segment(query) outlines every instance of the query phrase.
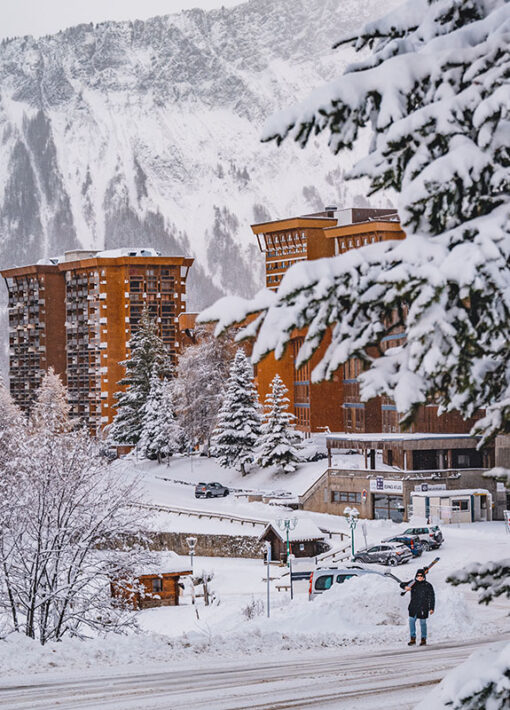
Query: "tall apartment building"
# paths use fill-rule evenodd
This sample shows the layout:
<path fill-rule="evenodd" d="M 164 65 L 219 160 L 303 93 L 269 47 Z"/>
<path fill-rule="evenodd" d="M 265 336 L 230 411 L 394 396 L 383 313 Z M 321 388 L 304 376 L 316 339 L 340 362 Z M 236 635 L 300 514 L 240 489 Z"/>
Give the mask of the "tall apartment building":
<path fill-rule="evenodd" d="M 115 413 L 115 393 L 119 388 L 118 383 L 125 373 L 120 363 L 129 356 L 128 343 L 137 326 L 144 306 L 158 325 L 159 333 L 175 362 L 180 347 L 179 316 L 185 309 L 187 273 L 193 262 L 191 258 L 162 256 L 153 249 L 120 249 L 106 252 L 76 251 L 68 252 L 61 258 L 51 259 L 49 264 L 8 269 L 1 272 L 5 279 L 9 293 L 10 363 L 10 385 L 13 398 L 25 411 L 29 410 L 44 371 L 52 366 L 62 377 L 68 389 L 72 415 L 87 422 L 93 433 L 111 422 Z"/>
<path fill-rule="evenodd" d="M 272 353 L 256 366 L 258 394 L 263 399 L 275 374 L 279 373 L 289 391 L 289 397 L 298 428 L 307 433 L 324 430 L 358 433 L 400 432 L 398 412 L 393 401 L 385 396 L 365 402 L 361 401 L 359 379 L 363 364 L 353 357 L 339 369 L 331 382 L 311 384 L 310 374 L 329 344 L 328 333 L 320 348 L 307 364 L 296 370 L 295 365 L 298 351 L 305 334 L 296 330 L 282 358 L 276 361 Z M 343 254 L 351 250 L 378 242 L 406 238 L 394 209 L 353 208 L 340 210 L 326 207 L 325 212 L 252 225 L 252 230 L 266 259 L 266 286 L 276 291 L 286 270 L 295 262 Z M 464 420 L 456 411 L 437 417 L 437 406 L 428 405 L 420 408 L 411 431 L 435 433 L 468 433 L 473 422 Z M 383 350 L 404 344 L 404 333 L 397 327 L 394 332 L 384 338 L 381 346 Z"/>

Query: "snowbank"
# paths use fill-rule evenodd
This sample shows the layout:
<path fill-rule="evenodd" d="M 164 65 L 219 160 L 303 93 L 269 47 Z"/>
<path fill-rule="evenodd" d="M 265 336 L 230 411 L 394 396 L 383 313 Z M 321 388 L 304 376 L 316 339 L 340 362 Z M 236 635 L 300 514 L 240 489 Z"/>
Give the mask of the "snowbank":
<path fill-rule="evenodd" d="M 236 659 L 241 656 L 276 654 L 289 650 L 324 648 L 358 645 L 380 646 L 402 644 L 408 640 L 407 613 L 408 596 L 401 598 L 399 586 L 393 580 L 375 576 L 353 579 L 328 591 L 312 602 L 307 600 L 274 598 L 271 619 L 259 615 L 248 622 L 241 606 L 225 614 L 225 608 L 217 607 L 218 614 L 196 624 L 194 629 L 176 636 L 169 625 L 165 636 L 165 623 L 160 619 L 159 634 L 145 631 L 124 636 L 115 635 L 83 641 L 71 639 L 41 647 L 37 642 L 15 633 L 0 643 L 0 667 L 2 676 L 19 674 L 21 665 L 25 674 L 52 670 L 98 668 L 136 664 L 143 658 L 145 664 L 173 662 L 203 662 L 203 655 Z M 429 635 L 433 642 L 478 636 L 497 631 L 484 623 L 473 622 L 461 591 L 449 588 L 438 591 L 437 612 L 429 623 Z M 264 614 L 264 604 L 259 608 Z"/>
<path fill-rule="evenodd" d="M 295 601 L 284 608 L 276 610 L 272 618 L 252 622 L 261 631 L 272 631 L 284 634 L 326 635 L 325 641 L 336 645 L 349 642 L 378 643 L 389 641 L 406 640 L 408 632 L 407 627 L 409 595 L 402 597 L 400 587 L 394 579 L 368 575 L 363 577 L 355 577 L 341 585 L 337 585 L 311 602 L 305 600 Z M 474 630 L 470 613 L 461 591 L 449 588 L 439 590 L 437 597 L 437 612 L 429 621 L 429 636 L 436 641 L 473 634 Z"/>
<path fill-rule="evenodd" d="M 506 707 L 510 696 L 510 643 L 502 642 L 493 647 L 475 652 L 462 664 L 452 670 L 434 690 L 417 706 L 415 710 L 429 710 L 433 708 L 437 710 L 455 710 L 466 706 L 461 704 L 462 699 L 470 698 L 478 693 L 489 684 L 493 684 L 491 698 L 479 699 L 487 710 L 496 710 Z M 475 707 L 483 707 L 477 703 Z"/>

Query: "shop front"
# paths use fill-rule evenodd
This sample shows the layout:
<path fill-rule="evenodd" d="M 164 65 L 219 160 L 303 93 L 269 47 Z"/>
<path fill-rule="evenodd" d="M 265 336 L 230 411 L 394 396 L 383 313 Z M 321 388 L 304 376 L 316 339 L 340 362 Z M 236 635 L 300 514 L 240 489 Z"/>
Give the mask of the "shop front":
<path fill-rule="evenodd" d="M 373 519 L 389 519 L 398 523 L 403 522 L 405 513 L 403 481 L 387 479 L 381 476 L 370 479 L 370 492 L 372 493 L 373 515 Z"/>

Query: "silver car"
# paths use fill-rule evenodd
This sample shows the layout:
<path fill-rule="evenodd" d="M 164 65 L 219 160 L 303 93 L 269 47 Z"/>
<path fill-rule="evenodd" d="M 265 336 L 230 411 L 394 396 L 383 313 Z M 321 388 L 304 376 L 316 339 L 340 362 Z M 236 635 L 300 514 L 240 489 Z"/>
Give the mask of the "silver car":
<path fill-rule="evenodd" d="M 387 542 L 361 549 L 357 551 L 354 557 L 354 561 L 369 563 L 379 563 L 394 566 L 408 562 L 412 558 L 412 554 L 408 547 L 399 543 L 391 543 Z"/>
<path fill-rule="evenodd" d="M 341 584 L 355 576 L 376 575 L 383 576 L 389 576 L 388 573 L 381 572 L 374 570 L 366 570 L 360 567 L 344 567 L 342 568 L 318 568 L 310 574 L 309 589 L 309 599 L 311 600 L 337 584 Z"/>
<path fill-rule="evenodd" d="M 208 483 L 200 482 L 195 486 L 195 498 L 201 498 L 224 497 L 229 495 L 229 489 L 221 484 L 217 482 Z"/>

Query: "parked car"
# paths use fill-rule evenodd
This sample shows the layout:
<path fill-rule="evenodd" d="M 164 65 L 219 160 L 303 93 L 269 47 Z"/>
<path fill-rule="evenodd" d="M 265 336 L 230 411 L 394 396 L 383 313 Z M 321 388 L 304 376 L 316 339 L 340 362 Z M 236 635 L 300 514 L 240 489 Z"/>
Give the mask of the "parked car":
<path fill-rule="evenodd" d="M 309 593 L 309 599 L 311 600 L 329 589 L 335 584 L 341 584 L 355 576 L 372 575 L 387 576 L 386 573 L 373 570 L 367 570 L 360 567 L 351 566 L 353 567 L 331 568 L 318 568 L 310 574 Z"/>
<path fill-rule="evenodd" d="M 407 528 L 402 534 L 406 536 L 410 535 L 419 538 L 424 550 L 438 549 L 444 540 L 443 535 L 438 525 L 432 525 L 434 526 L 418 527 Z"/>
<path fill-rule="evenodd" d="M 423 546 L 418 536 L 412 536 L 401 535 L 381 540 L 382 543 L 392 542 L 402 544 L 409 548 L 411 552 L 413 557 L 418 557 L 422 555 L 423 551 Z"/>
<path fill-rule="evenodd" d="M 391 543 L 388 542 L 377 545 L 368 547 L 357 551 L 353 559 L 356 561 L 372 563 L 379 563 L 394 566 L 408 562 L 412 558 L 412 554 L 407 546 L 400 543 Z"/>
<path fill-rule="evenodd" d="M 195 498 L 201 498 L 224 497 L 229 495 L 229 489 L 221 484 L 217 482 L 208 483 L 200 482 L 195 486 Z"/>

